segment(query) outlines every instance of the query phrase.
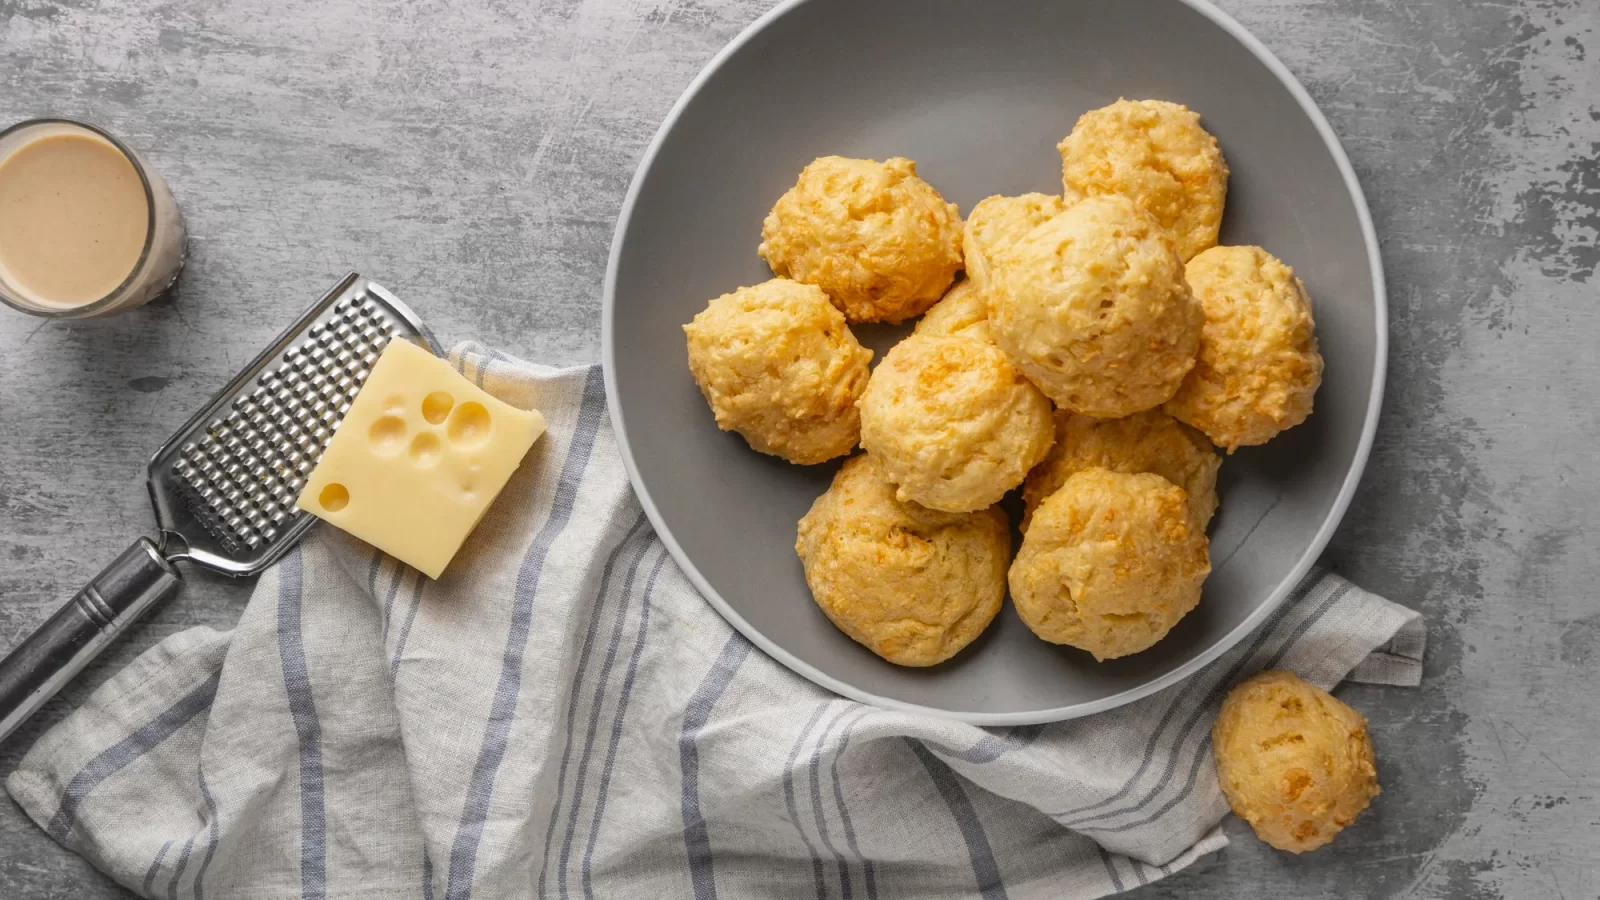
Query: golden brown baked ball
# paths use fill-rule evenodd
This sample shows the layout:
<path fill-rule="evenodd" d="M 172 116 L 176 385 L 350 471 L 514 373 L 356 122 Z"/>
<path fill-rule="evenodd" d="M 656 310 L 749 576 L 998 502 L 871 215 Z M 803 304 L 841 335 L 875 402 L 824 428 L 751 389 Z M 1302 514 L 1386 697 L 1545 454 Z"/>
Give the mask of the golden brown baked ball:
<path fill-rule="evenodd" d="M 1186 278 L 1205 311 L 1196 366 L 1165 408 L 1170 414 L 1196 427 L 1230 453 L 1238 447 L 1262 444 L 1309 417 L 1325 365 L 1317 347 L 1310 297 L 1292 269 L 1259 247 L 1214 247 L 1195 257 L 1187 266 Z"/>
<path fill-rule="evenodd" d="M 987 302 L 970 276 L 955 284 L 938 303 L 927 312 L 917 323 L 914 334 L 964 337 L 992 344 L 993 338 L 989 328 Z"/>
<path fill-rule="evenodd" d="M 922 314 L 944 294 L 962 267 L 962 224 L 958 209 L 918 176 L 913 161 L 897 157 L 881 162 L 830 156 L 815 160 L 800 175 L 797 184 L 783 195 L 766 218 L 759 252 L 776 274 L 823 288 L 852 322 L 898 322 Z"/>
<path fill-rule="evenodd" d="M 930 666 L 948 659 L 976 639 L 991 622 L 1002 604 L 1010 549 L 1009 526 L 1003 513 L 994 508 L 972 513 L 946 513 L 895 500 L 895 489 L 870 453 L 846 461 L 827 490 L 800 521 L 796 548 L 804 566 L 807 582 L 819 607 L 842 631 L 888 661 L 902 666 Z"/>
<path fill-rule="evenodd" d="M 1065 193 L 1068 199 L 1114 194 L 1128 197 L 1153 216 L 1169 233 L 1184 261 L 1217 243 L 1224 208 L 1229 170 L 1215 138 L 1201 127 L 1198 114 L 1181 105 L 1163 101 L 1122 101 L 1084 114 L 1059 146 L 1063 159 Z"/>
<path fill-rule="evenodd" d="M 1126 474 L 1094 467 L 1074 474 L 1038 507 L 1009 572 L 1010 592 L 1021 620 L 1042 639 L 1087 650 L 1099 661 L 1137 653 L 1155 644 L 1199 602 L 1202 584 L 1210 570 L 1207 538 L 1193 520 L 1184 490 L 1151 473 Z"/>
<path fill-rule="evenodd" d="M 1170 398 L 1193 366 L 1204 314 L 1184 280 L 1183 265 L 1156 222 L 1123 197 L 1107 196 L 1080 201 L 996 254 L 990 261 L 991 283 L 986 291 L 990 312 L 990 328 L 997 343 L 1058 406 L 1092 416 L 1112 419 L 1155 407 Z"/>
<path fill-rule="evenodd" d="M 849 453 L 858 443 L 860 418 L 855 404 L 867 386 L 872 352 L 858 344 L 842 316 L 820 289 L 781 278 L 718 297 L 686 327 L 689 366 L 721 429 L 741 433 L 753 449 L 801 464 L 815 464 Z"/>
<path fill-rule="evenodd" d="M 1151 472 L 1184 489 L 1196 522 L 1202 530 L 1208 525 L 1218 505 L 1216 481 L 1221 459 L 1204 435 L 1155 409 L 1118 419 L 1098 419 L 1060 410 L 1055 413 L 1056 440 L 1049 455 L 1027 475 L 1023 496 L 1025 507 L 1022 528 L 1025 532 L 1038 505 L 1076 472 L 1097 467 L 1125 473 Z"/>
<path fill-rule="evenodd" d="M 1261 839 L 1273 847 L 1298 854 L 1327 844 L 1379 795 L 1374 752 L 1363 715 L 1289 671 L 1266 671 L 1240 683 L 1228 694 L 1213 729 L 1213 748 L 1219 781 L 1233 811 L 1250 824 Z"/>
<path fill-rule="evenodd" d="M 988 277 L 988 259 L 996 251 L 1014 243 L 1033 229 L 1063 211 L 1066 203 L 1059 196 L 1033 193 L 1015 197 L 991 196 L 974 206 L 967 216 L 963 240 L 965 265 L 968 277 L 982 289 L 986 286 Z"/>
<path fill-rule="evenodd" d="M 994 344 L 957 337 L 914 334 L 892 348 L 874 371 L 860 403 L 862 446 L 880 462 L 885 474 L 898 488 L 896 498 L 949 512 L 970 512 L 990 507 L 1023 481 L 1029 470 L 1048 453 L 1054 438 L 1051 404 Z"/>

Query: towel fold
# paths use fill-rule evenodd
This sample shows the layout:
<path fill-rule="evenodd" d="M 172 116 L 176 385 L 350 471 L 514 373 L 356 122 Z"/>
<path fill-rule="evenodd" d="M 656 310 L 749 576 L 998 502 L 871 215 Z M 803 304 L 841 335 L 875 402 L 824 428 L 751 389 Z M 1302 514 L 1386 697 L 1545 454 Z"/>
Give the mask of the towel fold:
<path fill-rule="evenodd" d="M 551 371 L 468 344 L 451 355 L 463 373 L 509 403 L 543 410 L 550 427 L 443 579 L 433 581 L 331 528 L 320 528 L 263 577 L 233 632 L 197 628 L 168 638 L 98 689 L 80 709 L 42 737 L 5 784 L 13 798 L 56 839 L 143 897 L 284 898 L 883 898 L 1093 898 L 1152 882 L 1227 844 L 1218 822 L 1227 811 L 1211 762 L 1209 729 L 1226 688 L 1260 668 L 1290 668 L 1326 689 L 1345 678 L 1405 686 L 1420 681 L 1423 629 L 1418 615 L 1325 572 L 1313 572 L 1257 631 L 1192 679 L 1118 710 L 1063 724 L 987 729 L 865 706 L 827 693 L 756 651 L 698 596 L 653 532 L 629 486 L 607 418 L 599 368 Z"/>

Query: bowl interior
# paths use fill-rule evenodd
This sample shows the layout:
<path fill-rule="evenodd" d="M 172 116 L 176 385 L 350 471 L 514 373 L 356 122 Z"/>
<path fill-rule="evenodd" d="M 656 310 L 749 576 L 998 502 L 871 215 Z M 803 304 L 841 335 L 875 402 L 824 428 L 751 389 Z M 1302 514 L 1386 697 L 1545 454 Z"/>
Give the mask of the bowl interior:
<path fill-rule="evenodd" d="M 1363 461 L 1384 325 L 1360 203 L 1310 115 L 1275 73 L 1224 27 L 1180 0 L 1036 3 L 987 0 L 812 0 L 782 10 L 731 51 L 682 105 L 640 173 L 617 233 L 607 308 L 607 372 L 616 421 L 645 503 L 681 562 L 741 628 L 786 663 L 839 691 L 990 723 L 1056 720 L 1113 705 L 1225 648 L 1286 591 L 1321 548 L 1348 498 L 1340 495 Z M 755 453 L 738 436 L 719 432 L 688 371 L 682 327 L 714 296 L 772 277 L 756 253 L 763 216 L 804 165 L 819 155 L 913 158 L 920 174 L 965 211 L 987 195 L 1061 191 L 1057 144 L 1081 113 L 1120 97 L 1169 99 L 1194 107 L 1220 141 L 1232 171 L 1222 242 L 1261 244 L 1293 266 L 1313 296 L 1326 373 L 1313 418 L 1265 447 L 1239 451 L 1222 466 L 1220 511 L 1212 527 L 1213 570 L 1199 608 L 1152 650 L 1108 664 L 1034 638 L 1007 607 L 983 639 L 951 661 L 933 669 L 907 670 L 885 663 L 835 630 L 812 602 L 793 548 L 797 521 L 827 485 L 836 466 L 801 468 Z M 861 327 L 857 333 L 880 353 L 906 329 Z"/>

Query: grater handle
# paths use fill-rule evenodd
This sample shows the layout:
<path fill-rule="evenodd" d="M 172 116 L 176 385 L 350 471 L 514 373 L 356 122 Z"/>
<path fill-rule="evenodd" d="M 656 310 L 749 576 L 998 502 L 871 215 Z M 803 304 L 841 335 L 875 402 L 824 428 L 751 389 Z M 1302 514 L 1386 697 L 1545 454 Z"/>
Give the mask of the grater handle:
<path fill-rule="evenodd" d="M 148 538 L 140 538 L 60 609 L 50 619 L 0 661 L 0 742 L 4 742 L 19 726 L 69 682 L 147 610 L 176 591 L 182 580 L 177 570 Z"/>

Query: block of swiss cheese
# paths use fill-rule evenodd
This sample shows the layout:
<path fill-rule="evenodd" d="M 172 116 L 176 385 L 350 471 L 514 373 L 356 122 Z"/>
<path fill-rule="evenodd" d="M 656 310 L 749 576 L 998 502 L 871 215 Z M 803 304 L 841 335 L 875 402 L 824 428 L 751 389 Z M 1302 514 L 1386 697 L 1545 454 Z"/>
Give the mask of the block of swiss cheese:
<path fill-rule="evenodd" d="M 407 340 L 390 341 L 346 414 L 297 501 L 297 506 L 433 577 L 438 579 L 546 426 L 542 413 L 515 408 L 487 394 L 438 357 Z"/>

